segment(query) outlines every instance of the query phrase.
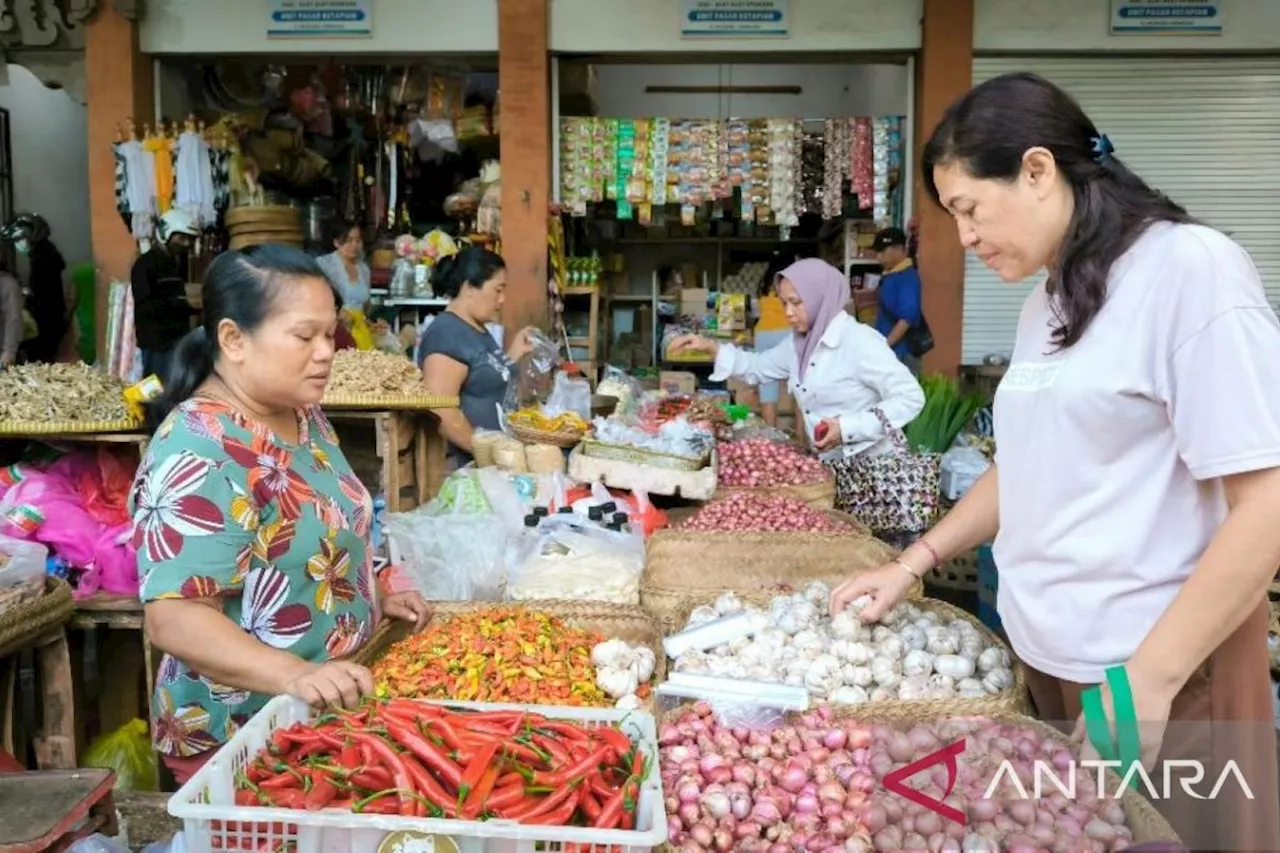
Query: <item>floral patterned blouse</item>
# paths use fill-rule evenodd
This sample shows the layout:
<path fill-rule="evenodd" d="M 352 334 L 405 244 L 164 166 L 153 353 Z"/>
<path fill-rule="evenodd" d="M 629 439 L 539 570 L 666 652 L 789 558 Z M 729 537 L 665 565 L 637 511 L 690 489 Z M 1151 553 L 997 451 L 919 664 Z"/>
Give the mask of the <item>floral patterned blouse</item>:
<path fill-rule="evenodd" d="M 198 398 L 180 405 L 159 428 L 139 469 L 131 496 L 142 600 L 221 597 L 225 615 L 264 644 L 316 663 L 347 654 L 366 642 L 376 620 L 372 556 L 367 544 L 373 513 L 371 498 L 343 456 L 334 430 L 318 407 L 299 412 L 300 443 L 291 445 L 221 402 Z M 158 752 L 189 758 L 220 746 L 270 698 L 219 684 L 168 655 L 164 656 L 152 703 L 153 736 Z"/>

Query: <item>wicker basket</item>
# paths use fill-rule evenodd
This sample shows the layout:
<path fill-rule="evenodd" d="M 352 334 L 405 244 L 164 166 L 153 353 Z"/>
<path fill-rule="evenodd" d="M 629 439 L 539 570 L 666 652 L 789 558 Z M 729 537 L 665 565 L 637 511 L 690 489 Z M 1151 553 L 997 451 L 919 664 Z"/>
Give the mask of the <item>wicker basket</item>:
<path fill-rule="evenodd" d="M 812 507 L 820 509 L 832 509 L 835 505 L 836 485 L 833 478 L 813 483 L 791 486 L 753 487 L 718 486 L 712 500 L 714 500 L 736 493 L 744 493 L 769 497 L 778 496 L 786 496 L 800 499 Z"/>
<path fill-rule="evenodd" d="M 504 607 L 544 613 L 562 620 L 573 627 L 599 632 L 609 638 L 617 637 L 633 645 L 646 645 L 655 652 L 654 684 L 660 682 L 665 676 L 665 658 L 662 645 L 664 635 L 660 627 L 649 614 L 637 607 L 599 602 L 545 600 L 536 602 L 429 602 L 433 612 L 428 627 L 436 626 L 452 618 L 477 611 Z M 390 647 L 412 633 L 411 626 L 403 621 L 383 619 L 368 642 L 347 659 L 368 666 L 384 655 Z"/>
<path fill-rule="evenodd" d="M 646 450 L 640 448 L 609 444 L 588 438 L 582 441 L 582 453 L 589 457 L 615 460 L 678 471 L 695 472 L 704 469 L 710 462 L 710 452 L 698 457 L 693 457 Z"/>
<path fill-rule="evenodd" d="M 540 430 L 528 427 L 508 424 L 506 428 L 511 435 L 523 443 L 528 444 L 547 444 L 566 449 L 574 447 L 583 440 L 585 433 L 577 430 L 552 431 L 548 430 Z"/>
<path fill-rule="evenodd" d="M 0 421 L 0 436 L 45 436 L 125 433 L 138 430 L 142 425 L 141 421 L 133 419 L 111 421 L 75 421 L 71 420 L 59 421 Z"/>
<path fill-rule="evenodd" d="M 454 396 L 418 395 L 411 396 L 398 394 L 380 393 L 378 394 L 338 394 L 326 395 L 322 401 L 322 407 L 331 409 L 424 411 L 438 409 L 453 409 L 459 407 L 459 398 Z"/>
<path fill-rule="evenodd" d="M 974 549 L 952 558 L 936 568 L 926 576 L 929 583 L 940 587 L 960 591 L 973 592 L 978 590 L 978 551 Z"/>
<path fill-rule="evenodd" d="M 646 542 L 646 558 L 641 590 L 642 605 L 660 619 L 665 620 L 691 596 L 716 595 L 723 590 L 766 589 L 783 585 L 799 588 L 814 580 L 841 582 L 852 574 L 885 564 L 897 553 L 884 542 L 855 530 L 845 533 L 699 532 L 664 529 L 655 532 Z"/>
<path fill-rule="evenodd" d="M 1022 714 L 1030 712 L 1029 695 L 1023 666 L 1010 651 L 1014 684 L 1001 693 L 979 698 L 957 698 L 942 700 L 896 700 L 858 707 L 871 707 L 886 720 L 898 720 L 957 715 L 987 715 L 1011 713 Z M 935 612 L 946 622 L 961 620 L 971 623 L 989 645 L 995 645 L 1008 650 L 1007 644 L 969 613 L 942 601 L 925 598 L 911 601 L 915 606 Z M 686 601 L 675 621 L 675 632 L 684 628 L 693 609 L 697 606 L 710 603 L 714 599 L 703 598 Z M 738 593 L 744 601 L 754 605 L 767 607 L 772 597 L 758 592 Z M 914 590 L 909 597 L 916 597 Z"/>
<path fill-rule="evenodd" d="M 22 600 L 9 606 L 0 615 L 0 659 L 27 646 L 49 630 L 63 624 L 69 620 L 74 608 L 70 587 L 64 581 L 54 578 L 46 578 L 45 589 L 42 595 Z"/>

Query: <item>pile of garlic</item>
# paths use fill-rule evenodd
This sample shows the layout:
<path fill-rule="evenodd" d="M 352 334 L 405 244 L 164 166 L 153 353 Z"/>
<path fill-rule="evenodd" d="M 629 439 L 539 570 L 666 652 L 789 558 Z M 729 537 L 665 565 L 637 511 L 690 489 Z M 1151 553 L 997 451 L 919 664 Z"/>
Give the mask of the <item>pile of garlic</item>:
<path fill-rule="evenodd" d="M 705 651 L 690 651 L 675 659 L 674 671 L 762 681 L 805 687 L 815 701 L 844 705 L 893 700 L 977 698 L 999 693 L 1014 685 L 1011 656 L 1003 646 L 990 644 L 973 623 L 962 619 L 947 621 L 934 611 L 907 601 L 892 608 L 877 624 L 864 625 L 857 614 L 871 599 L 861 599 L 833 618 L 828 618 L 829 587 L 814 581 L 800 594 L 775 596 L 767 612 L 744 604 L 735 593 L 723 593 L 714 605 L 695 608 L 685 629 L 744 611 L 754 621 L 754 635 Z"/>
<path fill-rule="evenodd" d="M 592 650 L 591 659 L 596 669 L 596 686 L 616 701 L 615 707 L 626 710 L 634 710 L 640 706 L 640 700 L 636 694 L 640 686 L 648 683 L 654 673 L 656 658 L 652 649 L 643 645 L 631 645 L 621 639 L 615 638 L 596 645 Z"/>

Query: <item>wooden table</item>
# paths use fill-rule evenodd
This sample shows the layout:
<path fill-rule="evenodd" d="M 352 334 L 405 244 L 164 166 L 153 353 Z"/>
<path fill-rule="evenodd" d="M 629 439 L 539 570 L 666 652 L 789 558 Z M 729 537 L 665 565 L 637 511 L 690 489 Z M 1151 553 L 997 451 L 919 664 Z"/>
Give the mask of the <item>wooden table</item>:
<path fill-rule="evenodd" d="M 34 670 L 39 689 L 38 695 L 40 724 L 37 732 L 30 732 L 37 770 L 70 770 L 77 766 L 77 741 L 74 682 L 67 635 L 63 626 L 59 625 L 35 637 L 26 647 L 34 656 Z M 5 658 L 0 658 L 0 720 L 3 730 L 0 734 L 0 750 L 11 755 L 27 751 L 15 742 L 15 730 L 18 719 L 18 700 L 23 652 L 19 651 Z"/>

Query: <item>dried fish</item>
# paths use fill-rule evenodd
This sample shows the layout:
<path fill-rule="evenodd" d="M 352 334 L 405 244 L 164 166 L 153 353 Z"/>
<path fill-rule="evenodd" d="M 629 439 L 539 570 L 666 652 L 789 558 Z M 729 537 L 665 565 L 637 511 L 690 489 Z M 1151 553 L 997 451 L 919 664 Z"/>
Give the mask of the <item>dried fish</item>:
<path fill-rule="evenodd" d="M 344 396 L 382 394 L 420 396 L 425 393 L 419 369 L 407 358 L 376 350 L 368 351 L 348 349 L 336 351 L 326 393 L 329 396 Z"/>
<path fill-rule="evenodd" d="M 120 380 L 92 366 L 81 363 L 15 365 L 0 372 L 0 421 L 8 422 L 97 421 L 123 421 L 130 417 L 123 393 L 125 386 Z"/>

